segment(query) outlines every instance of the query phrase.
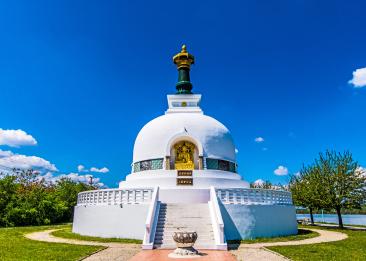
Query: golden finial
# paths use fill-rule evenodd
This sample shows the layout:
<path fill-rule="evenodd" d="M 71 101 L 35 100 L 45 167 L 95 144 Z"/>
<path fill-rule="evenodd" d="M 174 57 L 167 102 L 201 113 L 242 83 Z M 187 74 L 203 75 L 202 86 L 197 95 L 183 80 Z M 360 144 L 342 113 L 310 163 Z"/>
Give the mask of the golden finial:
<path fill-rule="evenodd" d="M 185 68 L 190 69 L 191 64 L 194 64 L 194 56 L 188 53 L 186 47 L 186 45 L 183 45 L 180 53 L 176 54 L 173 58 L 173 62 L 177 65 L 177 69 Z"/>

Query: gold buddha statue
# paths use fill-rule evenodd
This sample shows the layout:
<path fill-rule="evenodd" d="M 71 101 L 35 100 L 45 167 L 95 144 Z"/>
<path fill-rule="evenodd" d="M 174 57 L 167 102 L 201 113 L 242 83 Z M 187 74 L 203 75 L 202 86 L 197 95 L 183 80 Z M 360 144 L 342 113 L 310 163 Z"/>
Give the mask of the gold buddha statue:
<path fill-rule="evenodd" d="M 184 141 L 177 143 L 174 147 L 176 156 L 175 161 L 175 169 L 180 170 L 193 170 L 194 168 L 194 158 L 193 154 L 194 154 L 195 145 L 191 143 L 186 141 Z"/>

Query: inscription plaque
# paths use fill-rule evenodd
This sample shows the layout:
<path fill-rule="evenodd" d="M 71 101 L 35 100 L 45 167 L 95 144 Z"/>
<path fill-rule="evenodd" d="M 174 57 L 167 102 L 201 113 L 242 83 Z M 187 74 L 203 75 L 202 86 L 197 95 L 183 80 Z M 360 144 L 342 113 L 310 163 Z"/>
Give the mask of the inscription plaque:
<path fill-rule="evenodd" d="M 178 176 L 192 176 L 192 171 L 188 170 L 178 170 L 177 175 Z"/>
<path fill-rule="evenodd" d="M 193 185 L 193 179 L 191 178 L 177 178 L 177 185 Z"/>

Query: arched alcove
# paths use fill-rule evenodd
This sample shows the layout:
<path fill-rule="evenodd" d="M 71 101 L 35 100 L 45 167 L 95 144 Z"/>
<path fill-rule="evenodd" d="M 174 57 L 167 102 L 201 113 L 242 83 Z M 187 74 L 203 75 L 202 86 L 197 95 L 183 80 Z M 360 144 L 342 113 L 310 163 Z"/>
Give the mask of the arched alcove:
<path fill-rule="evenodd" d="M 186 133 L 182 133 L 175 136 L 169 141 L 167 146 L 166 153 L 166 169 L 176 169 L 176 162 L 178 159 L 178 163 L 182 161 L 182 157 L 187 157 L 187 155 L 190 155 L 191 160 L 193 164 L 193 168 L 184 168 L 187 169 L 202 169 L 203 165 L 202 161 L 203 155 L 203 149 L 202 144 L 192 137 Z M 187 150 L 182 154 L 177 156 L 177 151 L 182 150 Z M 186 154 L 186 156 L 183 155 Z"/>
<path fill-rule="evenodd" d="M 185 140 L 182 140 L 175 143 L 171 146 L 170 161 L 170 165 L 171 169 L 184 170 L 189 170 L 198 169 L 199 163 L 198 149 L 195 144 L 189 141 Z"/>

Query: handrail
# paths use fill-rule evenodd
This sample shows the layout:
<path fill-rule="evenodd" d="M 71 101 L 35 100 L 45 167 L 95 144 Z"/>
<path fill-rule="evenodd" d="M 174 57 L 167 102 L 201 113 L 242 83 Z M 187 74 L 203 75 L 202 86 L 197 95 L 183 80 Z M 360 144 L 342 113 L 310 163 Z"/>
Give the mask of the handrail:
<path fill-rule="evenodd" d="M 231 204 L 254 205 L 291 205 L 293 204 L 292 200 L 292 196 L 291 192 L 280 190 L 274 190 L 251 188 L 217 188 L 216 191 L 217 197 L 221 200 L 223 204 Z"/>
<path fill-rule="evenodd" d="M 222 216 L 215 189 L 212 185 L 210 188 L 210 205 L 212 213 L 212 220 L 213 224 L 216 247 L 219 249 L 227 249 L 227 244 L 225 241 L 224 228 L 224 224 Z"/>
<path fill-rule="evenodd" d="M 95 190 L 80 192 L 77 199 L 77 205 L 81 206 L 94 205 L 111 205 L 128 204 L 132 204 L 149 203 L 151 199 L 153 191 L 153 188 L 127 188 L 125 189 L 107 189 Z"/>
<path fill-rule="evenodd" d="M 151 249 L 153 248 L 153 244 L 154 238 L 153 239 L 154 233 L 154 225 L 156 220 L 158 203 L 159 193 L 159 187 L 156 187 L 154 190 L 148 212 L 145 224 L 145 232 L 143 242 L 143 249 Z"/>

